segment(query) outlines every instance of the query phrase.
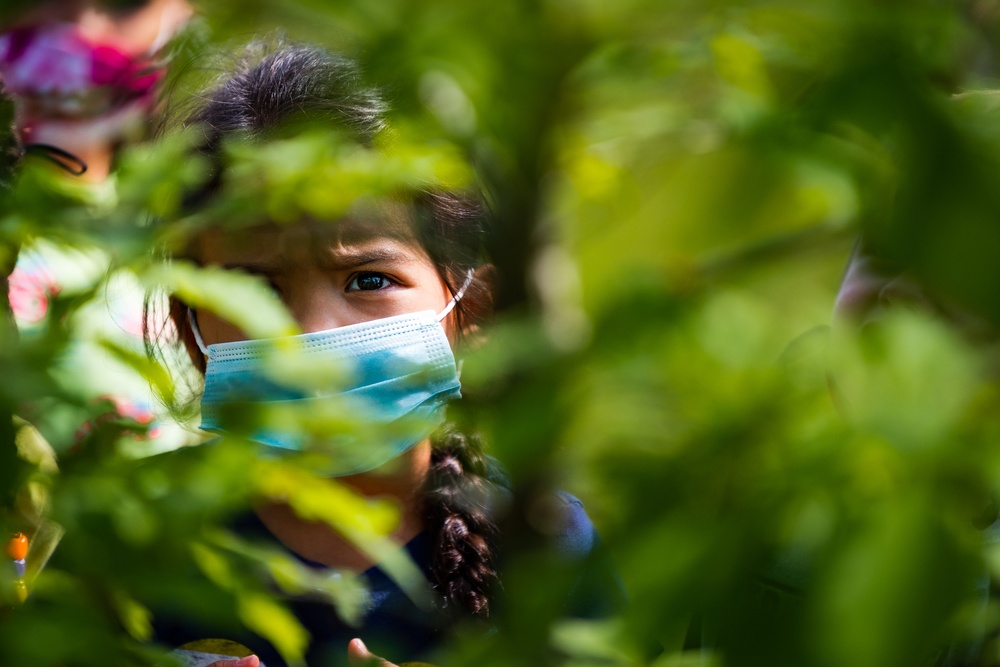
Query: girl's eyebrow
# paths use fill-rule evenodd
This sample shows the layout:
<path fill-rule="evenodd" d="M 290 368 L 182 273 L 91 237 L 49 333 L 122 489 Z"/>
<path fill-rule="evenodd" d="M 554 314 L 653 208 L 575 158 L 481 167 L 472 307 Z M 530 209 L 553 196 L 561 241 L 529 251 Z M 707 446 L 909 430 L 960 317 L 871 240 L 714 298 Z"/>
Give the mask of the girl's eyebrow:
<path fill-rule="evenodd" d="M 270 276 L 280 273 L 281 268 L 279 263 L 271 262 L 238 261 L 223 264 L 222 268 L 228 271 L 237 270 L 251 275 Z"/>
<path fill-rule="evenodd" d="M 409 263 L 417 260 L 414 256 L 402 249 L 387 245 L 385 246 L 361 247 L 346 247 L 342 246 L 330 249 L 328 253 L 323 253 L 323 262 L 324 268 L 340 270 L 356 269 L 370 264 L 381 263 Z"/>
<path fill-rule="evenodd" d="M 384 245 L 327 247 L 316 252 L 316 261 L 323 270 L 351 270 L 378 263 L 411 263 L 417 260 L 414 254 L 392 244 Z M 280 257 L 259 260 L 251 259 L 233 261 L 222 264 L 222 269 L 241 271 L 252 275 L 271 276 L 279 274 L 288 269 L 288 263 Z"/>

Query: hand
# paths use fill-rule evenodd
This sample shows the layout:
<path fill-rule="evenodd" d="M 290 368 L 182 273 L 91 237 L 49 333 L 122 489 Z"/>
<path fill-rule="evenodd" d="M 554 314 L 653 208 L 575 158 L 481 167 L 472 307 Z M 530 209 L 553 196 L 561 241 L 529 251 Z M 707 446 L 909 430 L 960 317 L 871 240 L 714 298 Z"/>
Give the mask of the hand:
<path fill-rule="evenodd" d="M 260 662 L 256 655 L 251 655 L 246 657 L 232 660 L 224 660 L 216 661 L 207 667 L 259 667 Z"/>
<path fill-rule="evenodd" d="M 367 648 L 360 638 L 355 638 L 349 642 L 347 651 L 350 664 L 353 667 L 398 667 L 392 663 L 369 652 Z M 238 667 L 245 667 L 242 664 Z M 224 667 L 232 667 L 228 665 Z"/>

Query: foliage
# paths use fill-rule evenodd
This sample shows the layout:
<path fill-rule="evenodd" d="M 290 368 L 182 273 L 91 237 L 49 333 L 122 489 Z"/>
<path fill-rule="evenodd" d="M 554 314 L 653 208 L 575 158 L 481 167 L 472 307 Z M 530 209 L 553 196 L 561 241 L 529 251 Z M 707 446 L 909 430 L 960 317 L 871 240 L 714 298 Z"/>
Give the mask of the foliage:
<path fill-rule="evenodd" d="M 287 315 L 258 281 L 161 261 L 151 249 L 180 246 L 207 223 L 255 223 L 254 213 L 337 215 L 361 196 L 426 182 L 465 183 L 472 164 L 498 215 L 490 249 L 499 273 L 499 318 L 486 344 L 467 353 L 457 419 L 475 422 L 512 475 L 516 498 L 555 484 L 581 496 L 614 557 L 632 601 L 626 618 L 610 622 L 565 622 L 556 603 L 574 579 L 565 564 L 549 560 L 526 535 L 545 528 L 543 512 L 520 506 L 525 526 L 513 528 L 500 634 L 458 640 L 442 663 L 477 665 L 914 665 L 995 635 L 1000 619 L 982 587 L 1000 566 L 986 526 L 995 518 L 1000 472 L 995 346 L 1000 305 L 1000 142 L 993 94 L 981 92 L 997 76 L 997 10 L 990 2 L 733 1 L 360 2 L 208 2 L 174 62 L 178 97 L 207 78 L 204 54 L 274 28 L 351 53 L 389 94 L 397 133 L 390 160 L 345 154 L 326 136 L 230 151 L 255 182 L 203 218 L 181 216 L 181 193 L 204 177 L 204 167 L 186 158 L 190 135 L 130 149 L 121 158 L 114 201 L 99 201 L 27 157 L 0 213 L 0 238 L 9 249 L 38 238 L 111 265 L 54 298 L 44 322 L 0 350 L 0 412 L 27 417 L 58 454 L 60 472 L 16 462 L 3 419 L 0 488 L 7 499 L 6 529 L 24 528 L 24 505 L 48 489 L 50 518 L 65 531 L 54 562 L 31 582 L 32 596 L 0 621 L 0 665 L 154 665 L 163 655 L 147 645 L 150 607 L 167 605 L 204 618 L 240 618 L 270 637 L 292 662 L 301 656 L 304 637 L 259 575 L 267 571 L 284 591 L 322 586 L 346 619 L 359 610 L 358 582 L 320 583 L 287 557 L 259 551 L 222 529 L 226 518 L 256 495 L 291 496 L 302 511 L 348 531 L 376 554 L 397 520 L 390 508 L 301 480 L 302 466 L 262 470 L 251 446 L 235 437 L 154 465 L 131 435 L 143 425 L 107 418 L 64 351 L 93 340 L 81 317 L 114 276 L 125 274 L 237 320 L 251 312 L 243 328 L 263 336 L 291 331 Z M 876 252 L 966 319 L 897 307 L 869 327 L 828 326 L 839 279 L 854 239 L 861 233 Z M 112 350 L 117 360 L 155 385 L 175 414 L 184 414 L 180 378 L 129 350 Z M 274 415 L 313 433 L 364 428 L 335 405 L 319 416 Z M 13 606 L 12 572 L 0 577 L 0 597 Z M 396 563 L 394 576 L 413 583 L 408 563 Z M 997 649 L 987 641 L 981 663 L 997 662 Z M 332 176 L 353 188 L 323 188 Z"/>

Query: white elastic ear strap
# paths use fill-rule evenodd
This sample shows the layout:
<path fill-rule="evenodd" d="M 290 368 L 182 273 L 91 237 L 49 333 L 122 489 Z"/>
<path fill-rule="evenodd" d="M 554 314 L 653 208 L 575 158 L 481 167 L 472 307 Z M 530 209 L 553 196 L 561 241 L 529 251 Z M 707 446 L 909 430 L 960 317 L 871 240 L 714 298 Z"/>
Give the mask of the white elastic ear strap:
<path fill-rule="evenodd" d="M 457 303 L 463 296 L 465 292 L 470 285 L 474 277 L 474 270 L 470 269 L 463 284 L 450 301 L 441 313 L 438 314 L 437 319 L 439 322 L 445 318 L 455 307 Z"/>
<path fill-rule="evenodd" d="M 201 351 L 206 356 L 208 356 L 209 352 L 207 347 L 204 342 L 194 312 L 191 308 L 187 308 L 187 317 L 190 328 L 194 336 L 196 343 Z"/>

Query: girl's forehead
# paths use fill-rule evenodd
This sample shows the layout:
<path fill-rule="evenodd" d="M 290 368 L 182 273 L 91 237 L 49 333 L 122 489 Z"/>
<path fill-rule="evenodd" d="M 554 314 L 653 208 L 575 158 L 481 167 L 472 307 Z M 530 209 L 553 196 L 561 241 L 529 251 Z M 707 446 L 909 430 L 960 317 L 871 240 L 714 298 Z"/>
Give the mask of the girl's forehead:
<path fill-rule="evenodd" d="M 388 244 L 409 249 L 418 254 L 425 254 L 409 220 L 394 216 L 354 216 L 333 222 L 305 220 L 290 224 L 264 223 L 240 228 L 208 230 L 199 236 L 195 245 L 198 259 L 211 263 L 225 264 L 237 260 L 295 260 L 310 256 L 323 256 L 356 247 Z"/>

